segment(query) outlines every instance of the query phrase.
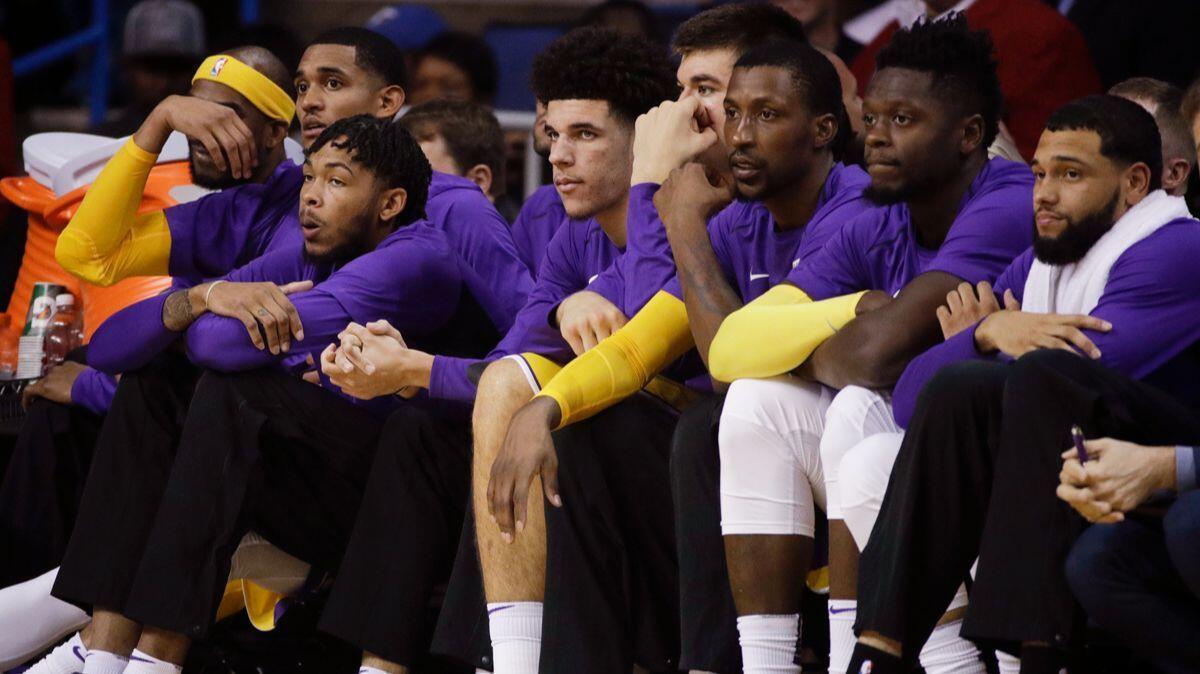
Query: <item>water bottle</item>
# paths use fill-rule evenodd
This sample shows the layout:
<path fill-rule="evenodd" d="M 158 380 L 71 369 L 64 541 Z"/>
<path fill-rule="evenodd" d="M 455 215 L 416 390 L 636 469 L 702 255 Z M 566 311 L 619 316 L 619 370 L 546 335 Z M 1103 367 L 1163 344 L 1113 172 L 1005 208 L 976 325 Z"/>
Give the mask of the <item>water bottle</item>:
<path fill-rule="evenodd" d="M 55 300 L 56 310 L 47 329 L 44 346 L 47 367 L 59 364 L 65 360 L 68 354 L 82 344 L 82 326 L 81 315 L 76 310 L 74 296 L 68 293 L 58 294 Z"/>

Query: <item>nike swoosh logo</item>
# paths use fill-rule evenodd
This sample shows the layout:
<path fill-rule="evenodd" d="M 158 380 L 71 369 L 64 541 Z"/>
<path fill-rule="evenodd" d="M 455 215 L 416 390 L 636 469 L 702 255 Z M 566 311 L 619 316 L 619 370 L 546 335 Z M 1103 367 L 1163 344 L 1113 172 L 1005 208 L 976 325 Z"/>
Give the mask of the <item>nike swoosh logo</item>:
<path fill-rule="evenodd" d="M 588 279 L 588 283 L 589 285 L 593 282 L 598 278 L 598 274 L 592 276 Z"/>
<path fill-rule="evenodd" d="M 129 659 L 132 661 L 142 662 L 145 663 L 149 663 L 153 662 L 152 660 L 141 658 L 135 655 L 131 655 Z"/>
<path fill-rule="evenodd" d="M 86 661 L 86 657 L 82 650 L 80 646 L 72 646 L 72 653 L 82 662 Z"/>
<path fill-rule="evenodd" d="M 516 604 L 501 606 L 488 610 L 488 614 L 489 616 L 495 613 L 508 609 L 513 608 Z"/>
<path fill-rule="evenodd" d="M 829 608 L 828 611 L 831 615 L 849 612 L 852 611 L 856 611 L 856 608 L 843 608 L 839 609 L 835 608 Z"/>
<path fill-rule="evenodd" d="M 769 278 L 769 274 L 755 274 L 751 273 L 750 276 L 750 281 L 752 282 L 757 280 Z"/>
<path fill-rule="evenodd" d="M 802 259 L 798 258 L 794 260 L 793 261 L 791 265 L 793 269 L 798 266 Z"/>

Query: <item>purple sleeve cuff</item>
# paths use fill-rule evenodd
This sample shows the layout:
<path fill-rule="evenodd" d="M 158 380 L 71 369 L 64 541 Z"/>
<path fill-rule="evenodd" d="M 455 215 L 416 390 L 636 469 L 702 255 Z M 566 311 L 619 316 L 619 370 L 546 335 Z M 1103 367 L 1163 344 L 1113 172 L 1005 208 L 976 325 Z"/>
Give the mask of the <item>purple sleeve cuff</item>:
<path fill-rule="evenodd" d="M 182 335 L 168 330 L 162 323 L 163 306 L 171 293 L 180 289 L 173 286 L 170 291 L 131 305 L 111 316 L 98 328 L 93 336 L 88 349 L 88 365 L 102 372 L 113 375 L 138 369 L 144 366 Z"/>
<path fill-rule="evenodd" d="M 896 423 L 900 426 L 906 428 L 913 414 L 919 394 L 926 383 L 942 368 L 953 363 L 967 360 L 985 358 L 978 351 L 975 345 L 975 325 L 928 350 L 910 362 L 893 390 L 893 412 Z"/>
<path fill-rule="evenodd" d="M 451 357 L 438 355 L 434 357 L 430 378 L 429 397 L 433 399 L 467 402 L 473 401 L 476 394 L 476 385 L 469 378 L 469 368 L 483 360 Z"/>
<path fill-rule="evenodd" d="M 115 378 L 92 368 L 88 367 L 77 377 L 72 386 L 71 393 L 71 399 L 73 403 L 86 409 L 97 415 L 104 415 L 110 407 L 117 383 Z"/>
<path fill-rule="evenodd" d="M 1183 493 L 1195 489 L 1197 485 L 1197 463 L 1200 453 L 1200 447 L 1184 446 L 1177 446 L 1176 451 L 1176 475 L 1177 493 Z"/>

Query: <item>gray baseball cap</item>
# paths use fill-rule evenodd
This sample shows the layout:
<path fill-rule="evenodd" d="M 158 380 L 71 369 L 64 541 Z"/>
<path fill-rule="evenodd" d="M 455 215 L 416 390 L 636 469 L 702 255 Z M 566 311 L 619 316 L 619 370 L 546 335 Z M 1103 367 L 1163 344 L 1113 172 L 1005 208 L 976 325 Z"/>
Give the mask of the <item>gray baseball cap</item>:
<path fill-rule="evenodd" d="M 132 7 L 125 21 L 122 54 L 127 57 L 159 56 L 202 57 L 206 51 L 203 16 L 195 5 L 185 0 L 143 0 Z"/>

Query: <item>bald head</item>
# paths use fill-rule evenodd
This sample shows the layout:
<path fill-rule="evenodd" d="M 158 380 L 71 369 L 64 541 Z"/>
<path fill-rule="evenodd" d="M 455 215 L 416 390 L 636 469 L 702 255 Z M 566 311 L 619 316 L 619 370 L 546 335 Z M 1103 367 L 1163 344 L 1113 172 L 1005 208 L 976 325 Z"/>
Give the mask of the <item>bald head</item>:
<path fill-rule="evenodd" d="M 287 93 L 290 98 L 295 98 L 291 71 L 277 56 L 267 49 L 253 45 L 246 45 L 227 50 L 224 53 L 240 61 L 265 76 Z"/>

